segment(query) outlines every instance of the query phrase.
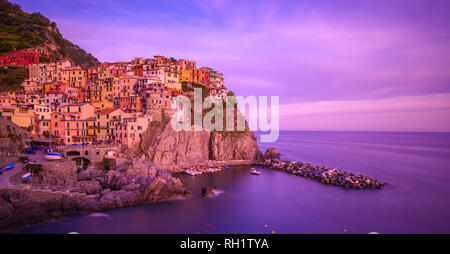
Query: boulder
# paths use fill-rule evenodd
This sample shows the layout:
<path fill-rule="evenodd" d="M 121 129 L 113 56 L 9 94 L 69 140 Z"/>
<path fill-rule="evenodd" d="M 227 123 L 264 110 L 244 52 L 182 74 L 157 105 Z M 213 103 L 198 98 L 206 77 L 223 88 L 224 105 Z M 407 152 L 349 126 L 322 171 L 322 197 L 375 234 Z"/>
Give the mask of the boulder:
<path fill-rule="evenodd" d="M 203 196 L 206 197 L 212 197 L 217 195 L 220 190 L 219 188 L 215 187 L 208 187 L 210 186 L 202 188 L 202 192 L 201 190 Z"/>
<path fill-rule="evenodd" d="M 88 168 L 78 174 L 77 179 L 78 181 L 89 180 L 99 180 L 105 177 L 106 173 L 106 172 L 94 166 L 89 166 Z"/>
<path fill-rule="evenodd" d="M 127 177 L 124 176 L 120 176 L 117 180 L 114 186 L 115 189 L 121 189 L 128 184 L 128 182 Z"/>
<path fill-rule="evenodd" d="M 275 148 L 273 146 L 272 148 L 268 148 L 264 154 L 263 155 L 263 160 L 280 160 L 281 154 L 277 152 Z"/>
<path fill-rule="evenodd" d="M 99 182 L 95 180 L 88 180 L 84 181 L 80 181 L 78 182 L 81 191 L 89 195 L 97 194 L 101 192 L 102 188 Z"/>

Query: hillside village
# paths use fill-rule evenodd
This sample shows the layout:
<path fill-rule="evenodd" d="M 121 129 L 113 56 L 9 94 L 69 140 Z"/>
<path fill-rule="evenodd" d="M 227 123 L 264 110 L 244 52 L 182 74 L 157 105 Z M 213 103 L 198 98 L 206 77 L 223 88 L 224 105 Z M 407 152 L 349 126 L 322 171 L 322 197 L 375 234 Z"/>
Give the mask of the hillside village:
<path fill-rule="evenodd" d="M 0 65 L 4 68 L 24 67 L 28 69 L 28 77 L 22 83 L 19 90 L 0 93 L 0 117 L 8 120 L 40 137 L 53 140 L 55 143 L 68 145 L 76 143 L 112 143 L 127 146 L 132 146 L 140 141 L 142 134 L 152 121 L 162 121 L 177 111 L 171 98 L 192 93 L 193 87 L 202 87 L 208 94 L 219 100 L 225 100 L 227 94 L 222 73 L 206 67 L 198 68 L 195 61 L 154 56 L 153 58 L 136 57 L 129 62 L 105 63 L 85 68 L 75 65 L 69 60 L 50 61 L 50 54 L 40 49 L 28 48 L 26 49 L 14 50 L 0 57 Z"/>

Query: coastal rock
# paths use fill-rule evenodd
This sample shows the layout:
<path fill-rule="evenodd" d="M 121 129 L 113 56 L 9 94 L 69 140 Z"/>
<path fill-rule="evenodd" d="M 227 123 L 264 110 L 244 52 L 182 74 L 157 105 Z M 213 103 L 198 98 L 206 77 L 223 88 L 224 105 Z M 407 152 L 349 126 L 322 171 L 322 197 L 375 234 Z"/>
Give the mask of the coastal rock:
<path fill-rule="evenodd" d="M 140 185 L 135 183 L 131 183 L 127 185 L 122 188 L 123 190 L 132 191 L 138 191 L 140 186 Z"/>
<path fill-rule="evenodd" d="M 12 216 L 14 212 L 14 208 L 12 204 L 4 199 L 5 198 L 0 198 L 0 221 L 2 217 L 3 218 L 8 218 Z"/>
<path fill-rule="evenodd" d="M 263 159 L 264 161 L 269 159 L 272 160 L 279 160 L 281 158 L 281 154 L 277 152 L 275 148 L 273 146 L 272 148 L 268 148 L 265 153 L 264 152 Z"/>
<path fill-rule="evenodd" d="M 62 198 L 63 194 L 40 191 L 20 190 L 4 189 L 0 191 L 0 215 L 0 232 L 6 229 L 28 224 L 34 223 L 51 218 L 61 216 L 64 212 L 62 204 Z"/>
<path fill-rule="evenodd" d="M 53 162 L 48 162 L 42 165 L 42 168 L 33 177 L 30 182 L 35 185 L 47 186 L 52 189 L 57 190 L 62 190 L 74 187 L 77 181 L 77 171 L 76 162 L 71 160 L 63 160 L 61 161 Z"/>
<path fill-rule="evenodd" d="M 104 158 L 102 162 L 103 164 L 104 170 L 109 171 L 111 170 L 115 170 L 117 166 L 117 163 L 115 158 Z"/>
<path fill-rule="evenodd" d="M 216 187 L 211 187 L 209 186 L 201 189 L 203 190 L 201 191 L 203 196 L 206 197 L 212 197 L 217 195 L 220 190 L 220 189 Z"/>
<path fill-rule="evenodd" d="M 102 189 L 102 188 L 99 182 L 95 180 L 88 180 L 86 181 L 82 181 L 78 182 L 81 191 L 89 195 L 91 195 L 99 193 Z"/>
<path fill-rule="evenodd" d="M 102 169 L 91 166 L 76 175 L 76 167 L 74 170 L 75 174 L 67 173 L 73 171 L 65 169 L 53 176 L 48 175 L 53 169 L 47 171 L 46 167 L 43 167 L 39 184 L 31 184 L 29 189 L 0 190 L 0 231 L 17 228 L 24 225 L 38 222 L 81 211 L 96 211 L 161 201 L 191 194 L 183 186 L 180 180 L 174 177 L 164 169 L 155 168 L 153 164 L 142 161 L 136 163 L 142 167 L 138 170 L 127 170 L 123 171 L 113 170 L 106 172 Z M 54 192 L 63 187 L 70 192 Z M 64 176 L 70 177 L 70 181 L 59 179 Z M 144 174 L 133 174 L 139 172 Z"/>
<path fill-rule="evenodd" d="M 249 130 L 241 133 L 237 132 L 212 132 L 210 137 L 209 146 L 210 160 L 226 161 L 237 160 L 254 160 L 259 150 L 257 143 L 256 138 L 253 133 Z"/>
<path fill-rule="evenodd" d="M 98 168 L 94 166 L 89 166 L 88 168 L 78 174 L 77 179 L 78 181 L 89 180 L 99 180 L 105 177 L 106 173 L 105 171 Z"/>
<path fill-rule="evenodd" d="M 120 172 L 118 171 L 112 170 L 107 173 L 101 182 L 101 184 L 103 187 L 104 188 L 116 189 L 116 184 L 119 178 L 122 176 Z"/>
<path fill-rule="evenodd" d="M 241 132 L 211 132 L 207 130 L 195 131 L 174 131 L 169 122 L 152 122 L 144 133 L 140 142 L 127 151 L 127 155 L 133 158 L 139 158 L 144 154 L 146 160 L 153 163 L 157 166 L 189 166 L 206 163 L 210 160 L 226 161 L 239 160 L 246 160 L 253 161 L 259 151 L 256 139 L 252 131 L 248 130 Z"/>
<path fill-rule="evenodd" d="M 174 131 L 170 124 L 167 126 L 161 138 L 162 141 L 155 147 L 153 155 L 153 161 L 158 165 L 191 165 L 200 163 L 209 160 L 209 146 L 210 132 L 206 130 L 198 131 L 182 131 L 178 132 Z"/>
<path fill-rule="evenodd" d="M 154 163 L 146 161 L 144 156 L 143 160 L 142 158 L 134 158 L 130 166 L 126 169 L 126 173 L 129 175 L 133 175 L 148 176 L 153 177 L 156 175 L 157 169 L 156 165 Z"/>
<path fill-rule="evenodd" d="M 128 184 L 128 180 L 127 177 L 124 176 L 120 176 L 117 180 L 114 187 L 116 189 L 121 189 Z"/>
<path fill-rule="evenodd" d="M 321 166 L 316 166 L 308 163 L 280 160 L 279 154 L 273 149 L 269 149 L 264 155 L 264 162 L 263 164 L 270 168 L 297 175 L 326 184 L 330 184 L 343 187 L 349 189 L 378 189 L 383 187 L 386 183 L 382 182 L 377 179 L 369 177 L 359 173 L 356 174 L 332 168 L 328 168 Z"/>

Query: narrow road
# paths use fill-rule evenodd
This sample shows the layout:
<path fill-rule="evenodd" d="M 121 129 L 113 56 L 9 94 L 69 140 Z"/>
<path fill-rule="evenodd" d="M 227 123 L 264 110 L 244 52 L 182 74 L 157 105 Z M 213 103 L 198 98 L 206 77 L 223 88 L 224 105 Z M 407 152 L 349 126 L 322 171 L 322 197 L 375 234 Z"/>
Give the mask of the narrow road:
<path fill-rule="evenodd" d="M 23 171 L 24 165 L 23 163 L 19 161 L 15 161 L 15 165 L 13 169 L 7 171 L 3 171 L 3 173 L 0 177 L 0 189 L 6 188 L 10 188 L 15 186 L 10 180 L 11 177 L 16 175 L 19 174 L 24 174 L 25 172 Z M 44 153 L 40 151 L 37 151 L 36 154 L 29 154 L 21 155 L 27 157 L 31 160 L 29 161 L 34 161 L 37 163 L 41 163 L 45 162 Z"/>
<path fill-rule="evenodd" d="M 15 165 L 13 169 L 7 171 L 3 171 L 3 173 L 4 174 L 0 175 L 0 189 L 6 188 L 10 188 L 14 186 L 9 179 L 13 176 L 19 173 L 18 170 L 21 173 L 24 166 L 24 164 L 20 162 L 15 162 Z"/>

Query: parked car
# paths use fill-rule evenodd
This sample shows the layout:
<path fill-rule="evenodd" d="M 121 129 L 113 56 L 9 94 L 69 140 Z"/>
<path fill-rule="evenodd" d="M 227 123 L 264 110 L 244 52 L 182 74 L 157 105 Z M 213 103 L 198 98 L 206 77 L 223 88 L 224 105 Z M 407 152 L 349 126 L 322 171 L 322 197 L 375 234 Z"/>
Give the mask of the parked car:
<path fill-rule="evenodd" d="M 20 161 L 25 164 L 29 162 L 29 160 L 30 162 L 29 157 L 23 156 L 19 158 Z"/>

